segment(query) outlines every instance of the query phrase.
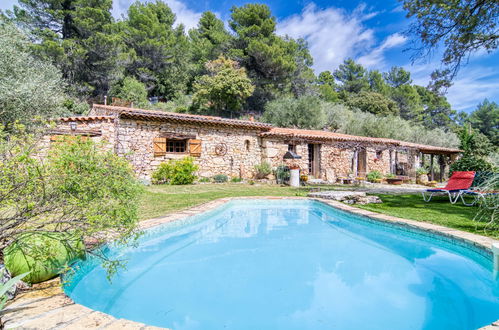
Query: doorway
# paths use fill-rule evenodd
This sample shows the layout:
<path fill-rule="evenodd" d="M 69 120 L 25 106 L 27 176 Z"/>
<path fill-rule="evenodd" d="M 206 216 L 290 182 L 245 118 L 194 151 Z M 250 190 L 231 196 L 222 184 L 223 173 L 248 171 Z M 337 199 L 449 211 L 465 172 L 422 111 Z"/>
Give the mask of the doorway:
<path fill-rule="evenodd" d="M 319 178 L 320 174 L 320 145 L 318 144 L 308 144 L 308 174 L 316 178 Z"/>
<path fill-rule="evenodd" d="M 357 177 L 364 177 L 366 176 L 367 168 L 367 153 L 365 148 L 362 148 L 357 151 L 357 174 L 356 172 Z"/>

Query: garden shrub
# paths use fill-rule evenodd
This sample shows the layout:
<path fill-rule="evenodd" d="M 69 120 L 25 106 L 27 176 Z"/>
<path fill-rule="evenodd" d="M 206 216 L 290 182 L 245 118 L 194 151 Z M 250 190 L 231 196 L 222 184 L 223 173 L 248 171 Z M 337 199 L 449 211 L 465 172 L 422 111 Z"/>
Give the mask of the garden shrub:
<path fill-rule="evenodd" d="M 152 180 L 154 184 L 160 184 L 181 185 L 192 184 L 197 177 L 194 173 L 198 170 L 198 166 L 194 164 L 194 158 L 190 157 L 186 157 L 179 160 L 170 160 L 166 163 L 161 163 L 157 169 L 152 173 Z"/>
<path fill-rule="evenodd" d="M 82 240 L 77 238 L 72 238 L 62 233 L 37 233 L 33 234 L 25 234 L 18 238 L 17 241 L 7 247 L 4 251 L 4 257 L 5 265 L 13 277 L 28 272 L 30 273 L 23 280 L 32 284 L 48 280 L 56 276 L 65 270 L 72 261 L 84 255 L 84 248 Z"/>
<path fill-rule="evenodd" d="M 224 183 L 228 181 L 228 176 L 223 174 L 218 174 L 213 177 L 213 181 L 217 183 Z"/>
<path fill-rule="evenodd" d="M 198 182 L 203 183 L 207 183 L 211 181 L 211 179 L 207 177 L 203 177 L 199 179 Z"/>
<path fill-rule="evenodd" d="M 466 171 L 487 172 L 491 172 L 494 170 L 493 165 L 488 162 L 482 158 L 474 155 L 465 153 L 462 157 L 451 165 L 449 171 L 451 176 L 454 171 Z"/>
<path fill-rule="evenodd" d="M 133 244 L 140 234 L 137 229 L 138 213 L 138 200 L 142 187 L 137 180 L 131 166 L 127 160 L 91 141 L 75 137 L 64 138 L 52 144 L 47 157 L 41 158 L 35 153 L 39 150 L 35 146 L 40 137 L 22 131 L 9 135 L 9 139 L 3 139 L 0 127 L 0 195 L 4 196 L 0 200 L 0 214 L 0 259 L 4 259 L 11 268 L 20 267 L 19 250 L 26 254 L 24 264 L 37 267 L 31 276 L 30 281 L 35 281 L 50 277 L 79 253 L 68 252 L 81 248 L 104 261 L 103 266 L 110 276 L 118 267 L 123 265 L 123 261 L 105 255 L 98 249 L 91 248 L 106 242 L 110 236 L 102 233 L 110 233 L 115 244 L 122 245 Z M 47 265 L 58 266 L 48 271 L 53 274 L 42 274 L 39 268 L 48 269 Z M 80 242 L 84 239 L 88 239 L 92 246 L 84 246 Z M 11 269 L 15 273 L 24 271 Z"/>
<path fill-rule="evenodd" d="M 242 181 L 242 178 L 238 177 L 232 177 L 231 180 L 231 182 L 236 183 L 238 183 Z"/>
<path fill-rule="evenodd" d="M 277 167 L 275 171 L 275 175 L 277 182 L 277 183 L 282 184 L 288 182 L 290 178 L 290 172 L 288 167 L 284 165 L 281 165 Z"/>
<path fill-rule="evenodd" d="M 261 179 L 265 178 L 270 174 L 272 173 L 272 169 L 270 163 L 266 162 L 262 162 L 261 164 L 257 165 L 255 165 L 256 177 L 257 179 Z"/>
<path fill-rule="evenodd" d="M 417 169 L 416 172 L 416 173 L 418 176 L 428 174 L 429 172 L 425 167 L 421 167 Z"/>
<path fill-rule="evenodd" d="M 374 182 L 383 178 L 382 172 L 375 170 L 370 172 L 367 175 L 367 180 L 370 182 Z"/>

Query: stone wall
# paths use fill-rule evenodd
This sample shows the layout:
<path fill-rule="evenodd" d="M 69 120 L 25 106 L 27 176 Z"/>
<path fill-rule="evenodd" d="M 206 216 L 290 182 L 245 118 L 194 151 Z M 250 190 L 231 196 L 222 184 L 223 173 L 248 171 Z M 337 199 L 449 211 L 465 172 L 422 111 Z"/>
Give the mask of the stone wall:
<path fill-rule="evenodd" d="M 114 120 L 109 118 L 105 118 L 103 119 L 99 119 L 80 121 L 76 121 L 77 126 L 75 132 L 71 131 L 70 122 L 58 122 L 56 126 L 57 133 L 52 132 L 44 135 L 39 143 L 40 149 L 40 155 L 46 155 L 55 137 L 60 136 L 59 130 L 64 131 L 69 137 L 73 134 L 76 136 L 80 135 L 82 131 L 93 130 L 100 131 L 100 135 L 89 137 L 95 142 L 101 145 L 105 149 L 113 151 L 116 139 L 116 133 Z"/>
<path fill-rule="evenodd" d="M 390 173 L 390 159 L 389 150 L 380 150 L 379 149 L 379 154 L 376 149 L 367 148 L 367 173 L 376 170 L 382 173 L 382 174 L 386 174 Z"/>
<path fill-rule="evenodd" d="M 273 168 L 282 165 L 299 165 L 302 174 L 308 174 L 308 141 L 293 141 L 297 154 L 302 158 L 297 160 L 283 160 L 283 156 L 288 150 L 289 141 L 284 138 L 259 138 L 259 130 L 203 125 L 170 123 L 157 121 L 143 121 L 132 119 L 118 119 L 107 118 L 103 119 L 86 120 L 77 122 L 77 130 L 100 130 L 102 135 L 91 138 L 97 142 L 105 141 L 108 148 L 127 158 L 133 166 L 139 178 L 149 182 L 152 173 L 162 162 L 166 162 L 171 159 L 179 159 L 190 155 L 187 149 L 185 153 L 169 153 L 155 157 L 153 143 L 154 138 L 164 135 L 173 134 L 192 136 L 201 141 L 201 155 L 194 159 L 199 168 L 197 175 L 201 177 L 212 177 L 217 174 L 224 174 L 230 177 L 254 178 L 254 166 L 259 164 L 263 161 L 269 162 Z M 336 182 L 338 177 L 355 176 L 353 165 L 353 160 L 355 153 L 353 148 L 341 148 L 333 143 L 320 143 L 320 178 L 330 182 Z M 378 149 L 369 146 L 366 150 L 367 160 L 367 168 L 366 173 L 377 170 L 384 174 L 390 173 L 390 151 Z M 397 151 L 397 158 L 399 163 L 406 164 L 411 176 L 415 173 L 415 167 L 412 163 L 418 160 L 416 152 Z M 70 122 L 61 122 L 57 128 L 70 131 Z M 50 135 L 46 135 L 42 143 L 45 147 L 50 145 Z M 217 146 L 223 146 L 225 154 L 216 153 Z M 395 151 L 392 151 L 392 157 L 395 158 Z"/>
<path fill-rule="evenodd" d="M 321 148 L 321 175 L 324 180 L 331 182 L 336 182 L 339 177 L 346 177 L 352 173 L 352 161 L 354 153 L 353 149 L 349 149 L 341 148 L 332 144 L 323 144 Z"/>
<path fill-rule="evenodd" d="M 201 155 L 195 158 L 195 163 L 199 166 L 198 177 L 211 177 L 217 174 L 224 174 L 231 177 L 254 178 L 254 166 L 261 163 L 261 148 L 257 130 L 242 129 L 229 127 L 225 128 L 210 126 L 183 125 L 153 121 L 141 121 L 129 119 L 120 119 L 118 126 L 118 133 L 117 150 L 118 154 L 123 155 L 131 162 L 140 179 L 149 180 L 152 172 L 163 162 L 173 159 L 179 159 L 189 155 L 189 153 L 167 153 L 163 156 L 154 156 L 153 139 L 161 135 L 170 133 L 194 136 L 201 141 Z M 216 152 L 216 146 L 221 146 L 227 153 L 221 154 Z"/>
<path fill-rule="evenodd" d="M 301 156 L 301 159 L 291 160 L 283 160 L 283 157 L 288 150 L 288 144 L 282 139 L 264 138 L 261 145 L 262 147 L 262 160 L 271 164 L 272 168 L 275 168 L 281 165 L 289 166 L 294 165 L 299 167 L 302 174 L 308 174 L 308 144 L 301 142 L 292 142 L 295 146 L 297 155 Z"/>

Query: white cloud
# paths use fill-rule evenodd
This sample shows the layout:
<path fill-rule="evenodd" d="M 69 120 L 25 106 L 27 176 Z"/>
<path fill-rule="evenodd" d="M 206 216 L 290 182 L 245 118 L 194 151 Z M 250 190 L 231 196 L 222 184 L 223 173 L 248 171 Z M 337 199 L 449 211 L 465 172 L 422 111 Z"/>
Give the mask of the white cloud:
<path fill-rule="evenodd" d="M 407 41 L 406 37 L 398 33 L 396 33 L 387 37 L 381 45 L 369 51 L 369 53 L 358 58 L 358 62 L 363 65 L 371 68 L 376 67 L 385 66 L 385 51 L 392 48 L 397 47 L 403 44 Z"/>
<path fill-rule="evenodd" d="M 188 8 L 182 1 L 178 0 L 164 0 L 176 15 L 176 19 L 175 26 L 181 23 L 185 26 L 186 30 L 187 31 L 192 28 L 196 27 L 199 20 L 202 14 L 201 12 L 197 12 Z M 136 1 L 134 0 L 113 0 L 113 8 L 112 12 L 114 17 L 120 18 L 125 15 L 130 5 Z M 144 2 L 149 2 L 147 1 L 141 1 Z"/>
<path fill-rule="evenodd" d="M 341 9 L 333 8 L 320 9 L 312 2 L 299 14 L 291 16 L 278 23 L 277 32 L 281 35 L 288 35 L 294 38 L 304 38 L 308 42 L 310 51 L 314 59 L 314 69 L 318 72 L 326 70 L 333 70 L 347 58 L 363 59 L 365 66 L 375 66 L 384 63 L 384 51 L 397 46 L 405 42 L 405 37 L 399 34 L 390 35 L 381 45 L 377 47 L 373 29 L 368 28 L 364 25 L 365 21 L 377 15 L 375 12 L 365 13 L 365 5 L 361 5 L 350 14 Z"/>
<path fill-rule="evenodd" d="M 453 109 L 460 111 L 473 111 L 480 102 L 487 98 L 491 101 L 499 101 L 497 98 L 497 90 L 499 90 L 499 68 L 487 67 L 477 64 L 471 64 L 462 68 L 453 82 L 453 84 L 447 91 L 446 96 Z M 429 81 L 431 72 L 440 67 L 439 61 L 433 61 L 425 64 L 413 65 L 404 66 L 406 70 L 410 71 L 414 83 L 425 87 Z"/>

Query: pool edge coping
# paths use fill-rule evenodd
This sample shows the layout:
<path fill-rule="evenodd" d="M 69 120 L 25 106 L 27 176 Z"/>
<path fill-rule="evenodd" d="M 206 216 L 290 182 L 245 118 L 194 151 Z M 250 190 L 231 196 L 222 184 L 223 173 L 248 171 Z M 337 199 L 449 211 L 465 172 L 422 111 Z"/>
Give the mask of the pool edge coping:
<path fill-rule="evenodd" d="M 314 200 L 341 210 L 382 222 L 439 235 L 466 243 L 490 252 L 493 243 L 499 243 L 499 240 L 439 225 L 391 216 L 362 209 L 342 203 L 337 201 L 314 197 L 277 196 L 244 196 L 240 197 L 227 197 L 217 199 L 159 217 L 140 221 L 138 227 L 141 231 L 168 223 L 204 213 L 215 209 L 233 200 L 255 200 L 259 199 L 280 200 L 288 199 L 305 200 Z M 37 315 L 25 315 L 26 321 L 16 321 L 13 326 L 8 325 L 9 319 L 6 319 L 6 329 L 22 328 L 25 326 L 32 327 L 33 322 L 36 324 L 47 318 L 52 319 L 58 317 L 62 320 L 57 323 L 57 327 L 73 327 L 76 323 L 88 320 L 105 320 L 106 323 L 99 326 L 106 328 L 126 327 L 128 329 L 164 329 L 125 319 L 118 319 L 108 314 L 92 310 L 82 305 L 74 303 L 61 289 L 56 292 L 43 298 L 34 299 L 26 298 L 22 295 L 8 304 L 1 316 L 9 315 L 9 310 L 13 309 L 10 314 L 18 312 L 22 315 L 23 310 L 34 304 L 35 310 L 37 302 L 43 299 L 52 300 L 53 307 Z M 480 330 L 494 330 L 499 329 L 499 320 L 479 329 Z M 63 317 L 69 316 L 68 321 L 62 321 Z M 13 319 L 16 319 L 14 314 Z"/>

